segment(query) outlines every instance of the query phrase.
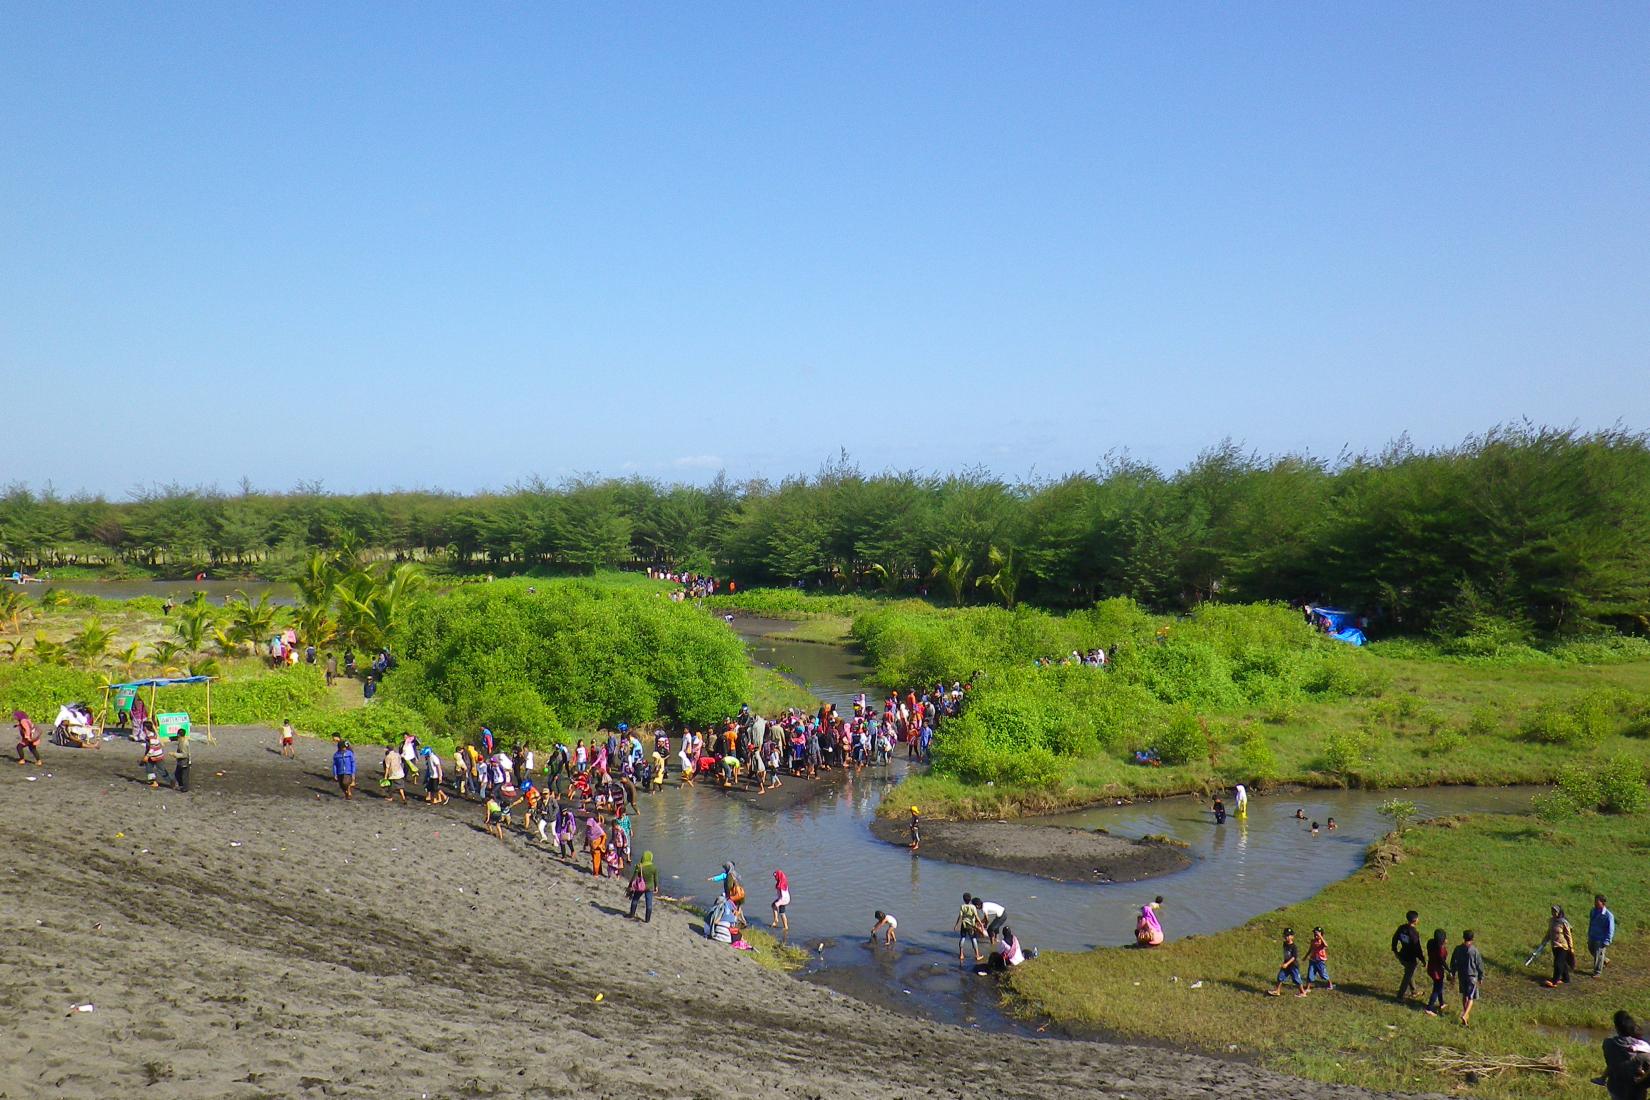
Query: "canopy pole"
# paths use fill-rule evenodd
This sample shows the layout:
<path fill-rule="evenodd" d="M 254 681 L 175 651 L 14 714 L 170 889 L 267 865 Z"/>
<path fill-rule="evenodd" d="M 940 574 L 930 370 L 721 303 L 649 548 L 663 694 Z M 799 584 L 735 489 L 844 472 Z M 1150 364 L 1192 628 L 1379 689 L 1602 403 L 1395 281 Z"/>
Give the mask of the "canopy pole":
<path fill-rule="evenodd" d="M 157 686 L 155 683 L 151 682 L 151 698 L 148 719 L 153 721 L 158 713 L 156 702 Z"/>
<path fill-rule="evenodd" d="M 106 716 L 108 711 L 110 699 L 110 685 L 105 682 L 104 689 L 103 705 L 98 716 L 98 730 L 100 741 L 104 735 L 106 727 Z"/>
<path fill-rule="evenodd" d="M 207 729 L 206 738 L 206 744 L 216 744 L 212 731 L 211 708 L 211 680 L 209 677 L 206 682 L 206 725 Z"/>

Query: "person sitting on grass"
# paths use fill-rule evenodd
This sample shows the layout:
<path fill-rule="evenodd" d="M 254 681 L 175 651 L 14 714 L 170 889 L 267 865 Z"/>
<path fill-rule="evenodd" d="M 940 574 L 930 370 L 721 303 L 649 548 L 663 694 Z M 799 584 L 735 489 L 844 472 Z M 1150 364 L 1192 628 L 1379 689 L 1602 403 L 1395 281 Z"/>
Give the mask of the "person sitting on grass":
<path fill-rule="evenodd" d="M 1267 991 L 1268 996 L 1280 996 L 1285 981 L 1291 982 L 1297 989 L 1296 997 L 1305 997 L 1308 991 L 1302 979 L 1299 968 L 1298 952 L 1292 928 L 1286 928 L 1283 935 L 1282 960 L 1274 989 Z"/>

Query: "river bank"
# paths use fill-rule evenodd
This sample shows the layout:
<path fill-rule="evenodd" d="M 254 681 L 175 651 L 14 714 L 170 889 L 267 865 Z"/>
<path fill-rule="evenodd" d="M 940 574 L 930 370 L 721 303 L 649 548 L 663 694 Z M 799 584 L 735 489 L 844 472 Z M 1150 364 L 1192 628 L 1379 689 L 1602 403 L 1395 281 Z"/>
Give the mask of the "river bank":
<path fill-rule="evenodd" d="M 232 729 L 198 751 L 195 792 L 153 791 L 137 780 L 134 751 L 48 752 L 47 766 L 0 773 L 0 840 L 13 857 L 0 883 L 0 915 L 20 941 L 0 983 L 0 1007 L 18 1034 L 0 1077 L 8 1096 L 103 1097 L 153 1086 L 179 1100 L 242 1095 L 457 1095 L 678 1097 L 723 1091 L 731 1077 L 745 1088 L 788 1097 L 1132 1095 L 1186 1097 L 1254 1091 L 1281 1098 L 1365 1096 L 1238 1064 L 1124 1047 L 992 1035 L 899 1016 L 765 970 L 694 933 L 690 916 L 660 906 L 651 925 L 622 920 L 620 884 L 595 881 L 522 844 L 487 838 L 468 803 L 447 812 L 337 797 L 325 774 L 326 743 L 303 740 L 295 762 L 274 754 L 267 731 Z M 702 1044 L 707 1013 L 718 1021 L 716 1057 L 681 1057 Z"/>
<path fill-rule="evenodd" d="M 1254 1057 L 1259 1063 L 1319 1079 L 1393 1089 L 1451 1091 L 1469 1082 L 1433 1058 L 1441 1052 L 1469 1055 L 1468 1060 L 1563 1056 L 1564 1074 L 1510 1072 L 1492 1083 L 1496 1096 L 1590 1098 L 1600 1094 L 1587 1080 L 1599 1069 L 1598 1041 L 1614 1010 L 1625 1006 L 1641 1015 L 1650 987 L 1650 958 L 1635 918 L 1624 917 L 1603 979 L 1587 978 L 1586 923 L 1593 892 L 1603 892 L 1618 915 L 1643 913 L 1650 900 L 1643 872 L 1642 818 L 1593 816 L 1554 829 L 1529 816 L 1474 815 L 1411 828 L 1402 846 L 1401 862 L 1369 867 L 1307 899 L 1214 934 L 1173 942 L 1153 951 L 1102 948 L 1082 953 L 1046 952 L 1014 974 L 1011 989 L 1019 1010 L 1048 1018 L 1072 1032 L 1154 1038 L 1170 1035 L 1196 1049 Z M 1401 975 L 1388 950 L 1388 940 L 1408 909 L 1419 910 L 1423 937 L 1444 927 L 1452 949 L 1472 927 L 1486 967 L 1484 994 L 1468 1029 L 1458 1026 L 1459 994 L 1452 981 L 1446 993 L 1450 1011 L 1437 1018 L 1421 1013 L 1421 1000 L 1400 1004 L 1393 997 Z M 1333 992 L 1319 989 L 1306 998 L 1264 996 L 1275 981 L 1281 931 L 1292 926 L 1302 945 L 1319 925 L 1327 936 Z M 1549 904 L 1564 904 L 1576 928 L 1582 969 L 1574 982 L 1555 990 L 1540 985 L 1551 972 L 1550 954 L 1527 966 L 1525 960 L 1546 929 Z"/>

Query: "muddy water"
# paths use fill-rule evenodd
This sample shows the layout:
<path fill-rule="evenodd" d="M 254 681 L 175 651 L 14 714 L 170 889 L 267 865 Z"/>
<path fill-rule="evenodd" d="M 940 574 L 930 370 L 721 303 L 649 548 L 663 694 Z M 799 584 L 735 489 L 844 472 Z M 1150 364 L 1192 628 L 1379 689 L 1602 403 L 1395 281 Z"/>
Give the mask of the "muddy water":
<path fill-rule="evenodd" d="M 767 921 L 774 868 L 785 869 L 790 879 L 792 941 L 810 948 L 812 978 L 845 992 L 959 1024 L 1004 1028 L 992 982 L 958 966 L 952 925 L 963 891 L 1003 904 L 1022 943 L 1061 951 L 1128 942 L 1139 904 L 1164 894 L 1163 922 L 1170 938 L 1224 930 L 1282 905 L 1298 902 L 1358 869 L 1364 848 L 1387 828 L 1376 808 L 1391 792 L 1333 791 L 1254 799 L 1248 821 L 1217 826 L 1200 801 L 1183 798 L 1062 815 L 1046 822 L 1106 829 L 1123 836 L 1168 835 L 1188 843 L 1195 862 L 1186 871 L 1132 885 L 1067 885 L 1019 875 L 924 860 L 872 838 L 866 825 L 880 799 L 905 771 L 898 761 L 889 769 L 865 769 L 807 805 L 775 814 L 741 804 L 712 789 L 670 790 L 645 801 L 638 817 L 638 846 L 654 850 L 664 892 L 711 900 L 717 887 L 704 881 L 727 858 L 737 862 L 748 888 L 747 915 Z M 823 697 L 847 706 L 868 672 L 855 655 L 839 647 L 748 637 L 773 625 L 740 620 L 756 660 L 782 668 Z M 1450 787 L 1408 793 L 1424 814 L 1521 811 L 1529 806 L 1529 790 Z M 874 908 L 893 913 L 900 922 L 898 950 L 867 946 Z M 1326 822 L 1333 815 L 1338 830 L 1310 836 L 1310 819 Z M 1308 823 L 1293 819 L 1296 808 L 1305 809 Z"/>

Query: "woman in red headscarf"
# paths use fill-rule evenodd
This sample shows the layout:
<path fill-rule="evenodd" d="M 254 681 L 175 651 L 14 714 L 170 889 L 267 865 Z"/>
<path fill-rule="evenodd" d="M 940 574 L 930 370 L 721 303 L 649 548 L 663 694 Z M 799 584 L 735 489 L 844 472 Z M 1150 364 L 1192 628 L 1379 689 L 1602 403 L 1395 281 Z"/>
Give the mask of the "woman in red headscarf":
<path fill-rule="evenodd" d="M 790 900 L 787 875 L 781 870 L 774 870 L 776 896 L 772 906 L 773 920 L 771 926 L 782 928 L 784 935 L 788 938 L 788 920 L 787 911 Z"/>

